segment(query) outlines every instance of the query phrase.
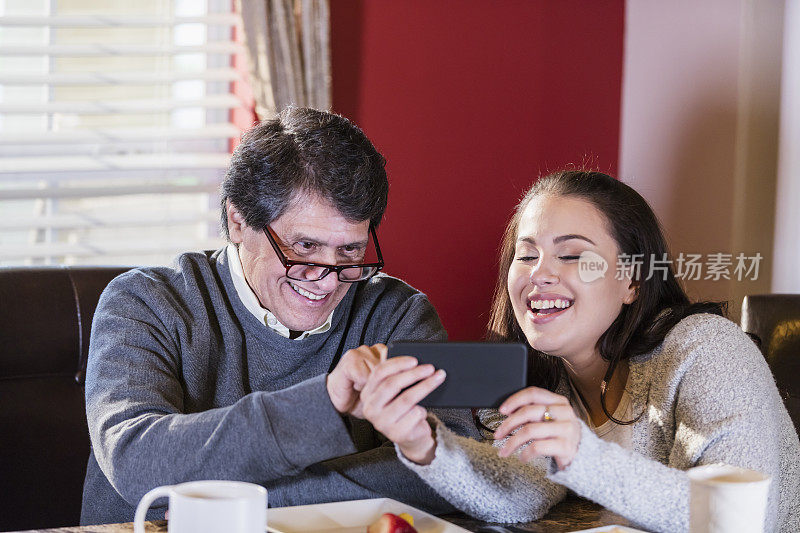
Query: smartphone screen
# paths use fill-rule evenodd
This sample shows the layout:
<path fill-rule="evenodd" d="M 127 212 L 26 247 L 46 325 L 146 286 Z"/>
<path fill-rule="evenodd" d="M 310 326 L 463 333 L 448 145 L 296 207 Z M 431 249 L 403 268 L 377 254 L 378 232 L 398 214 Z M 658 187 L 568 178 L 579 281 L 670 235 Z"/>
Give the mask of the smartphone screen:
<path fill-rule="evenodd" d="M 419 403 L 426 407 L 479 408 L 499 407 L 508 396 L 527 386 L 527 368 L 528 356 L 527 345 L 520 343 L 471 343 L 393 342 L 388 345 L 388 356 L 412 356 L 418 359 L 420 364 L 430 363 L 437 369 L 444 369 L 447 375 L 444 382 L 435 390 Z"/>

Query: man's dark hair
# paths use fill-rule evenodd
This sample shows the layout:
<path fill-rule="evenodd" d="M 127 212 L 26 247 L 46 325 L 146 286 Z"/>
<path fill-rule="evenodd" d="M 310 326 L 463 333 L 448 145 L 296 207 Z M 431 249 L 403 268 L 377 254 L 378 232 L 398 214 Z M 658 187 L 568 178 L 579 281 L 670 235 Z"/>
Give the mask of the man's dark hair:
<path fill-rule="evenodd" d="M 388 188 L 384 158 L 359 128 L 340 115 L 308 108 L 288 107 L 274 119 L 262 122 L 246 132 L 232 155 L 230 164 L 220 188 L 222 227 L 225 237 L 229 238 L 225 201 L 230 200 L 244 218 L 247 225 L 261 231 L 284 213 L 294 199 L 302 195 L 316 195 L 330 202 L 347 221 L 357 222 L 369 220 L 373 227 L 377 227 L 387 206 Z"/>

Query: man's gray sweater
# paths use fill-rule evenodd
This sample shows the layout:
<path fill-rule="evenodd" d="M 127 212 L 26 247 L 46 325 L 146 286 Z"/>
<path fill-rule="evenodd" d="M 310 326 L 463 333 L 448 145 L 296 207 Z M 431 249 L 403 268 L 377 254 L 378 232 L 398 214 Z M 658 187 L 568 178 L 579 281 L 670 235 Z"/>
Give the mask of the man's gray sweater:
<path fill-rule="evenodd" d="M 446 336 L 437 314 L 425 296 L 396 278 L 383 275 L 352 285 L 334 313 L 330 330 L 301 340 L 288 340 L 258 321 L 242 304 L 233 285 L 225 252 L 209 255 L 190 253 L 181 255 L 173 268 L 135 269 L 113 280 L 101 296 L 93 322 L 86 381 L 86 409 L 92 447 L 84 488 L 81 524 L 131 521 L 136 504 L 145 492 L 157 486 L 199 479 L 231 479 L 266 485 L 270 506 L 387 496 L 435 511 L 447 511 L 453 508 L 397 461 L 394 450 L 366 421 L 341 417 L 328 399 L 325 376 L 347 349 L 396 340 L 444 340 Z M 437 411 L 458 434 L 477 436 L 468 411 Z M 163 509 L 155 509 L 147 517 L 163 518 Z"/>

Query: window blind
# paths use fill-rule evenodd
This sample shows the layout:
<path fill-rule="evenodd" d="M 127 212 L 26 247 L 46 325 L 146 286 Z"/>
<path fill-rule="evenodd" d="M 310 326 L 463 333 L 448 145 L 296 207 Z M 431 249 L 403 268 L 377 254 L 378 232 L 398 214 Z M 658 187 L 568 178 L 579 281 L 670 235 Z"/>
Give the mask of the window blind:
<path fill-rule="evenodd" d="M 239 19 L 230 0 L 0 0 L 0 265 L 41 264 L 166 264 L 180 251 L 218 248 L 223 242 L 218 233 L 218 186 L 228 165 L 230 148 L 242 131 L 233 121 L 234 111 L 244 106 L 234 89 L 242 80 L 234 58 L 244 52 L 234 38 Z"/>

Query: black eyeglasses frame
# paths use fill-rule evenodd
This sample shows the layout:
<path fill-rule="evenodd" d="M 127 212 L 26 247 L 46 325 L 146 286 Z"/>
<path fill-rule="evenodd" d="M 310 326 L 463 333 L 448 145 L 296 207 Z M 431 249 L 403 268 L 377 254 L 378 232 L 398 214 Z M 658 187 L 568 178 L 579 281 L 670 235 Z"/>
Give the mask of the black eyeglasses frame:
<path fill-rule="evenodd" d="M 294 260 L 288 258 L 283 252 L 275 239 L 271 234 L 271 230 L 268 226 L 263 230 L 282 264 L 285 268 L 287 277 L 296 281 L 318 281 L 324 278 L 332 272 L 335 272 L 339 281 L 347 283 L 356 283 L 361 281 L 365 281 L 376 275 L 384 266 L 384 262 L 374 227 L 370 224 L 369 231 L 375 245 L 378 261 L 371 263 L 356 264 L 334 265 Z M 325 269 L 324 275 L 314 280 L 293 278 L 289 274 L 289 269 L 294 266 L 304 266 L 315 267 Z M 376 270 L 366 278 L 355 280 L 350 280 L 342 279 L 341 274 L 342 271 L 351 268 L 375 268 Z"/>

